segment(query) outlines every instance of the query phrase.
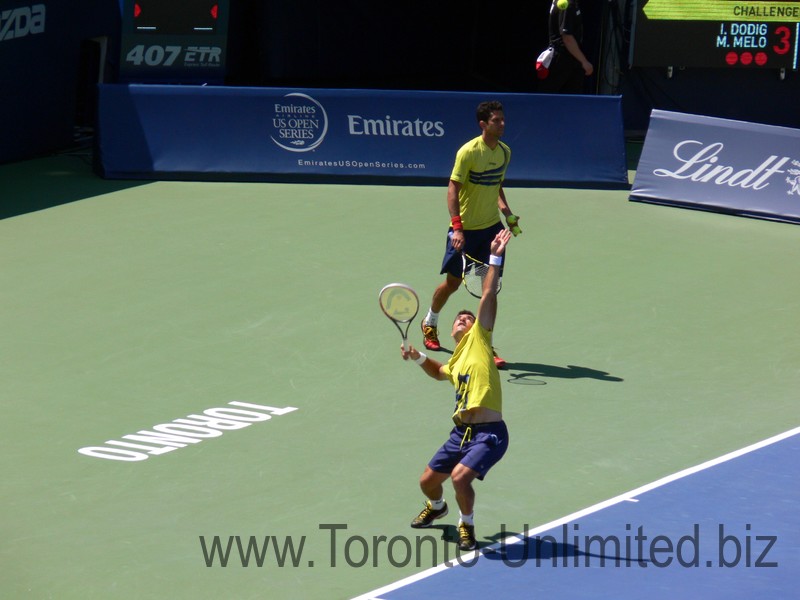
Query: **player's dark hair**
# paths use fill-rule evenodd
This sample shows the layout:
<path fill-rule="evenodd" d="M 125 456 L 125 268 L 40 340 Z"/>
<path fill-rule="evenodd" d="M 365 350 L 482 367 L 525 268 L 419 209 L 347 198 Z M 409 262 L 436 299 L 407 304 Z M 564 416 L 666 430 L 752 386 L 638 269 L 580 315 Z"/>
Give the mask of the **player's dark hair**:
<path fill-rule="evenodd" d="M 504 111 L 503 104 L 499 101 L 486 101 L 479 104 L 477 108 L 476 114 L 478 122 L 485 121 L 483 122 L 488 122 L 493 112 Z"/>
<path fill-rule="evenodd" d="M 464 315 L 469 315 L 474 319 L 472 320 L 477 320 L 475 315 L 472 311 L 464 309 L 458 312 L 454 320 L 455 321 L 459 316 Z"/>

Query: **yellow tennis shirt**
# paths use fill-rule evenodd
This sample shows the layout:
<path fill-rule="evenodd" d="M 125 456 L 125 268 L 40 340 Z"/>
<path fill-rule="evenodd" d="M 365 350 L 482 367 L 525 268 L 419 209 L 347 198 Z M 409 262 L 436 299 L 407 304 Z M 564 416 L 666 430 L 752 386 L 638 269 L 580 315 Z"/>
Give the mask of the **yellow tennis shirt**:
<path fill-rule="evenodd" d="M 459 196 L 460 213 L 464 229 L 469 230 L 484 229 L 499 222 L 498 200 L 500 188 L 505 177 L 511 154 L 510 148 L 501 141 L 493 150 L 479 136 L 465 144 L 458 150 L 450 179 L 461 184 Z"/>
<path fill-rule="evenodd" d="M 443 366 L 443 371 L 456 388 L 456 408 L 452 418 L 459 425 L 461 412 L 477 407 L 483 407 L 502 412 L 502 396 L 499 372 L 494 362 L 491 338 L 491 331 L 485 329 L 477 320 L 470 330 L 464 335 L 447 364 Z"/>

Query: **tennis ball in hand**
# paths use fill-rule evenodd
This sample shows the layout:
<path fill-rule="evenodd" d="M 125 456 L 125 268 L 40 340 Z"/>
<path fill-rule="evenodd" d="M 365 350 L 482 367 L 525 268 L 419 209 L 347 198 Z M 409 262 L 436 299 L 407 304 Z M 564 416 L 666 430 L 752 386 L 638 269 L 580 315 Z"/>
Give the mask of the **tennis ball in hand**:
<path fill-rule="evenodd" d="M 512 234 L 516 237 L 517 236 L 521 233 L 521 229 L 516 225 L 513 225 L 511 229 Z"/>
<path fill-rule="evenodd" d="M 562 10 L 566 10 L 567 9 L 569 4 L 568 0 L 557 0 L 557 5 L 558 9 Z"/>

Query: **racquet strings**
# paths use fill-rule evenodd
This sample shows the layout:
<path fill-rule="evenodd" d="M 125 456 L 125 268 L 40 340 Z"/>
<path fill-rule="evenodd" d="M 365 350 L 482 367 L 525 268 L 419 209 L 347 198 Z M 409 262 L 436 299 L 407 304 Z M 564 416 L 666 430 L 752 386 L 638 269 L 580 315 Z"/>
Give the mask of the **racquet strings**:
<path fill-rule="evenodd" d="M 488 272 L 488 265 L 475 260 L 467 256 L 464 274 L 464 282 L 467 289 L 474 295 L 481 296 L 483 291 L 483 282 L 485 277 Z"/>
<path fill-rule="evenodd" d="M 489 265 L 464 253 L 464 263 L 463 278 L 465 286 L 469 293 L 478 298 L 482 297 L 484 280 L 489 270 Z M 502 276 L 497 281 L 497 290 L 498 294 L 502 286 Z"/>
<path fill-rule="evenodd" d="M 388 317 L 397 322 L 406 323 L 414 319 L 419 309 L 419 301 L 417 295 L 409 288 L 401 284 L 392 284 L 381 290 L 379 297 L 381 308 Z"/>

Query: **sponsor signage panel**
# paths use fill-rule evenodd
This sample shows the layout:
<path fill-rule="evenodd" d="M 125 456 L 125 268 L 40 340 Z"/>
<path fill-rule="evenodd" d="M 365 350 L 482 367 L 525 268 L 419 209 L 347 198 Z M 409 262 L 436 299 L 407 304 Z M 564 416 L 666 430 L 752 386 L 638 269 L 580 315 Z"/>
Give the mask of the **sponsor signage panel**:
<path fill-rule="evenodd" d="M 122 26 L 119 80 L 125 82 L 223 83 L 226 71 L 227 37 L 229 2 L 224 0 L 121 0 Z"/>
<path fill-rule="evenodd" d="M 654 110 L 651 115 L 650 123 L 631 194 L 631 200 L 710 210 L 752 217 L 800 223 L 800 130 L 717 118 Z"/>
<path fill-rule="evenodd" d="M 512 161 L 506 178 L 509 185 L 539 182 L 568 182 L 621 187 L 628 185 L 620 97 L 581 96 L 567 97 L 526 94 L 491 94 L 444 92 L 261 88 L 151 85 L 105 85 L 100 87 L 98 145 L 102 174 L 109 178 L 294 179 L 334 180 L 367 178 L 380 179 L 447 180 L 458 147 L 481 133 L 474 113 L 479 102 L 496 98 L 504 103 L 507 124 L 505 140 L 512 148 Z M 562 121 L 549 118 L 558 112 L 569 116 Z"/>

